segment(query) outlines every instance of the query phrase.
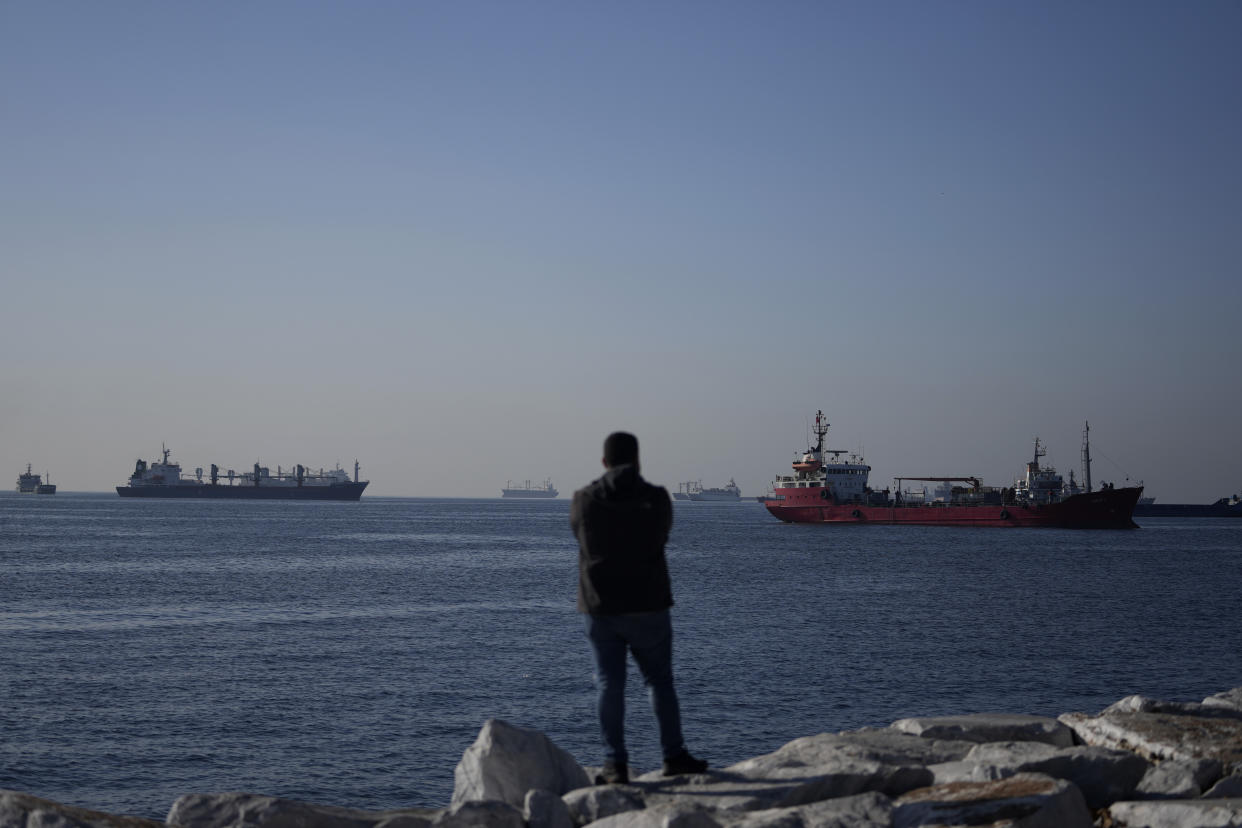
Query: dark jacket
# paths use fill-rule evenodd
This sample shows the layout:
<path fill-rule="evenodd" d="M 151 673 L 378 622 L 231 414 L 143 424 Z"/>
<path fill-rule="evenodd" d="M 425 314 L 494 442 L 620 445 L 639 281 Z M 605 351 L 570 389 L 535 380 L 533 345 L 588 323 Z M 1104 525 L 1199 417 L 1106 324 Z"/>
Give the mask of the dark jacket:
<path fill-rule="evenodd" d="M 673 603 L 664 547 L 672 524 L 671 501 L 666 489 L 645 482 L 634 465 L 621 465 L 609 468 L 603 476 L 575 492 L 570 510 L 570 523 L 579 543 L 579 585 L 577 602 L 578 612 L 604 615 L 656 611 L 669 608 Z"/>

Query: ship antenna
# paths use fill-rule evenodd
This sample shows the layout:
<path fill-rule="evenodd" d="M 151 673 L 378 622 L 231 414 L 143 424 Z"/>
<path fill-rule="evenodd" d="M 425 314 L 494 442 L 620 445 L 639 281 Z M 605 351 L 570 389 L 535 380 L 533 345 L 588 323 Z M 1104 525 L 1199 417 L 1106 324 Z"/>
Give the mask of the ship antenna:
<path fill-rule="evenodd" d="M 1091 471 L 1091 463 L 1089 443 L 1089 422 L 1085 421 L 1084 424 L 1082 454 L 1082 463 L 1085 488 L 1087 492 L 1092 492 Z"/>
<path fill-rule="evenodd" d="M 824 438 L 830 425 L 823 420 L 822 410 L 817 411 L 815 433 L 817 438 L 816 451 L 822 453 L 824 446 Z"/>

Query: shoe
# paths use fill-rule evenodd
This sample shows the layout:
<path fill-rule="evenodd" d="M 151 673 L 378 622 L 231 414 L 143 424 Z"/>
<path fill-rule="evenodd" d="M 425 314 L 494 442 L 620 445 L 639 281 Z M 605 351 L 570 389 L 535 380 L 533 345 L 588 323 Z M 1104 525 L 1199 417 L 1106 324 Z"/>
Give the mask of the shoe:
<path fill-rule="evenodd" d="M 709 766 L 707 761 L 693 757 L 688 751 L 683 749 L 679 754 L 664 760 L 662 772 L 664 776 L 674 776 L 686 774 L 696 774 L 705 772 Z"/>
<path fill-rule="evenodd" d="M 606 761 L 600 772 L 595 777 L 594 781 L 596 785 L 613 784 L 628 784 L 629 780 L 628 767 L 626 763 L 618 763 L 610 761 Z"/>

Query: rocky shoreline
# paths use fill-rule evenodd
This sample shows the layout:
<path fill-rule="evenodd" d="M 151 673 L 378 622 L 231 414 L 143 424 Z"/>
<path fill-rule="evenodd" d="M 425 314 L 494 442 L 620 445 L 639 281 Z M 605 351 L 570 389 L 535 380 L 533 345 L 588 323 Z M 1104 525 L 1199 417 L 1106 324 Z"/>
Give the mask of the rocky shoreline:
<path fill-rule="evenodd" d="M 703 774 L 666 778 L 655 770 L 624 785 L 592 785 L 593 769 L 583 767 L 541 733 L 489 719 L 456 768 L 453 798 L 446 808 L 367 811 L 305 803 L 252 793 L 187 794 L 175 800 L 165 822 L 74 808 L 16 791 L 0 791 L 0 828 L 473 828 L 813 828 L 913 828 L 917 826 L 1019 826 L 1023 828 L 1216 828 L 1242 825 L 1242 686 L 1191 704 L 1129 696 L 1097 714 L 1068 713 L 1055 718 L 996 713 L 898 720 L 888 727 L 820 734 L 794 740 L 774 752 Z"/>

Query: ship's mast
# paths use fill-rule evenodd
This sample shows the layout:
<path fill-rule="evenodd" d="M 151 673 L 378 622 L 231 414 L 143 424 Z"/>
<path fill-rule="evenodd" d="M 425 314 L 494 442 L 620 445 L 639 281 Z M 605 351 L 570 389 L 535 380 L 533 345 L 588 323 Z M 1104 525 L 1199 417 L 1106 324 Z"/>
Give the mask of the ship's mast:
<path fill-rule="evenodd" d="M 824 439 L 828 430 L 829 426 L 821 410 L 817 410 L 815 421 L 814 433 L 816 436 L 816 443 L 813 451 L 821 458 L 824 446 Z"/>
<path fill-rule="evenodd" d="M 1085 488 L 1086 492 L 1092 492 L 1091 471 L 1091 461 L 1089 447 L 1089 422 L 1084 421 L 1082 456 L 1082 462 Z"/>

